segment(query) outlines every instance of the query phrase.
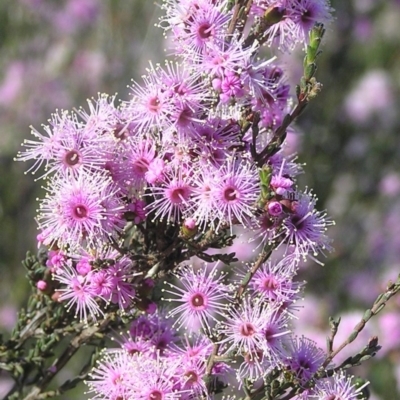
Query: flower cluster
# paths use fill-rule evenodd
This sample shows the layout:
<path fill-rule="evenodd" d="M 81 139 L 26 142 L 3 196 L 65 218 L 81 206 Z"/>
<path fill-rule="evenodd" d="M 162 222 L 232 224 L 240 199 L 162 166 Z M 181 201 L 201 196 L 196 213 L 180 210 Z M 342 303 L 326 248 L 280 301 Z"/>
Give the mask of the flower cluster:
<path fill-rule="evenodd" d="M 166 310 L 158 310 L 152 314 L 144 314 L 133 321 L 128 332 L 117 339 L 121 347 L 106 350 L 98 366 L 93 370 L 87 383 L 95 399 L 117 398 L 140 399 L 210 399 L 219 398 L 208 394 L 207 386 L 222 388 L 228 385 L 230 391 L 239 394 L 245 381 L 250 380 L 256 388 L 272 371 L 281 370 L 305 387 L 325 362 L 325 354 L 314 342 L 304 337 L 298 337 L 292 333 L 290 305 L 299 297 L 299 289 L 294 289 L 285 302 L 277 299 L 287 290 L 272 284 L 273 279 L 265 279 L 264 292 L 268 291 L 272 300 L 265 301 L 265 297 L 257 296 L 257 290 L 250 290 L 239 306 L 234 299 L 236 287 L 224 283 L 225 277 L 218 272 L 216 265 L 210 271 L 207 267 L 197 270 L 192 267 L 182 268 L 176 276 L 177 284 L 168 282 L 164 291 L 169 296 L 163 300 L 180 305 Z M 361 391 L 342 372 L 332 377 L 319 380 L 316 385 L 310 386 L 295 399 L 340 398 L 349 400 L 357 397 Z M 282 265 L 273 265 L 269 262 L 263 266 L 264 273 L 268 270 L 275 275 L 275 282 L 285 277 L 285 271 L 278 272 Z M 216 348 L 223 357 L 210 364 L 209 360 Z M 300 288 L 298 282 L 287 279 L 286 287 Z"/>
<path fill-rule="evenodd" d="M 292 106 L 290 91 L 283 67 L 274 58 L 266 59 L 263 54 L 263 45 L 289 52 L 299 42 L 316 56 L 320 39 L 309 43 L 309 33 L 316 22 L 328 22 L 331 10 L 326 0 L 257 0 L 240 14 L 236 5 L 224 0 L 164 0 L 165 16 L 159 21 L 172 43 L 175 60 L 149 67 L 142 83 L 132 82 L 130 99 L 115 105 L 115 97 L 102 95 L 88 102 L 88 110 L 55 113 L 43 133 L 33 129 L 36 140 L 27 140 L 18 160 L 33 160 L 32 173 L 44 168 L 42 176 L 47 181 L 46 196 L 41 201 L 37 220 L 40 228 L 39 242 L 49 248 L 47 266 L 56 284 L 53 297 L 73 309 L 85 323 L 101 316 L 112 306 L 132 319 L 130 330 L 117 339 L 121 348 L 106 351 L 87 384 L 96 399 L 211 399 L 229 384 L 236 393 L 262 385 L 269 375 L 282 371 L 304 389 L 297 399 L 334 398 L 352 399 L 358 395 L 351 382 L 341 375 L 315 383 L 313 378 L 326 364 L 325 354 L 314 342 L 293 332 L 292 321 L 296 314 L 304 283 L 296 280 L 299 264 L 331 249 L 326 230 L 332 221 L 316 208 L 316 198 L 310 190 L 300 191 L 295 178 L 303 171 L 295 156 L 285 154 L 283 146 Z M 219 263 L 199 267 L 185 262 L 195 255 L 210 261 L 224 260 L 206 253 L 212 247 L 225 248 L 237 225 L 252 231 L 254 239 L 262 249 L 260 258 L 244 270 L 236 271 Z M 307 68 L 301 101 L 312 82 L 312 72 Z M 39 290 L 46 291 L 46 281 L 37 284 Z"/>
<path fill-rule="evenodd" d="M 263 37 L 264 37 L 267 43 L 277 45 L 283 50 L 289 51 L 293 49 L 297 43 L 305 43 L 308 38 L 308 33 L 316 22 L 320 22 L 325 23 L 331 19 L 331 14 L 332 10 L 327 0 L 281 0 L 277 1 L 271 0 L 255 0 L 252 5 L 252 12 L 257 17 L 265 20 L 266 24 L 266 29 Z"/>

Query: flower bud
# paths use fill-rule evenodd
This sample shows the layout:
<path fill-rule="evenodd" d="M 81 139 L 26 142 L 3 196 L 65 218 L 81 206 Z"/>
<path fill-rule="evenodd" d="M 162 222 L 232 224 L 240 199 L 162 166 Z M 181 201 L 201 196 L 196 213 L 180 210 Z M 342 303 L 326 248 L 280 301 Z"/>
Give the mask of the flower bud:
<path fill-rule="evenodd" d="M 219 92 L 220 90 L 221 92 L 221 88 L 222 80 L 220 78 L 216 78 L 212 80 L 212 85 L 213 89 Z"/>
<path fill-rule="evenodd" d="M 51 299 L 56 302 L 61 302 L 60 298 L 62 294 L 61 292 L 57 291 L 56 291 L 52 294 Z"/>
<path fill-rule="evenodd" d="M 191 238 L 197 233 L 198 229 L 196 225 L 196 221 L 192 218 L 189 218 L 185 220 L 181 228 L 181 233 L 185 239 L 189 239 Z"/>
<path fill-rule="evenodd" d="M 41 291 L 45 291 L 47 287 L 47 285 L 46 281 L 43 280 L 39 280 L 36 284 L 37 289 L 39 289 Z"/>
<path fill-rule="evenodd" d="M 276 217 L 282 214 L 283 210 L 282 205 L 277 201 L 271 201 L 267 206 L 269 214 L 272 216 Z"/>
<path fill-rule="evenodd" d="M 81 259 L 76 265 L 76 269 L 78 273 L 79 274 L 83 276 L 87 275 L 90 271 L 91 271 L 92 267 L 88 261 L 87 259 Z"/>

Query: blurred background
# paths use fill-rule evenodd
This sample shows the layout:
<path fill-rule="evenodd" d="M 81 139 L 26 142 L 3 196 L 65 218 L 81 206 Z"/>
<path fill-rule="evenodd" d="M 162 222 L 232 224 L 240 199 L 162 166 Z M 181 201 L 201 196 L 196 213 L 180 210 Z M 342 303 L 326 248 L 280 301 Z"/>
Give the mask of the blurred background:
<path fill-rule="evenodd" d="M 324 266 L 314 264 L 303 270 L 301 276 L 309 282 L 306 288 L 304 309 L 297 322 L 300 331 L 325 347 L 329 315 L 343 317 L 337 340 L 345 338 L 390 279 L 395 280 L 400 271 L 400 84 L 400 0 L 331 0 L 336 11 L 334 22 L 328 26 L 317 76 L 324 86 L 322 93 L 308 108 L 296 125 L 297 133 L 290 142 L 299 155 L 299 161 L 306 164 L 300 185 L 312 188 L 319 198 L 318 209 L 326 209 L 337 224 L 328 231 L 334 242 L 335 252 L 329 255 Z M 30 124 L 39 129 L 56 109 L 69 109 L 85 106 L 86 98 L 97 97 L 98 92 L 117 93 L 119 98 L 127 99 L 130 79 L 139 79 L 150 61 L 161 62 L 165 57 L 162 31 L 154 26 L 161 12 L 160 7 L 149 0 L 0 0 L 0 259 L 0 331 L 6 334 L 13 328 L 18 308 L 26 301 L 28 286 L 21 262 L 27 250 L 36 251 L 36 226 L 34 221 L 41 184 L 30 175 L 23 175 L 28 165 L 13 161 L 22 141 L 30 136 Z M 361 349 L 372 335 L 378 335 L 383 348 L 374 360 L 357 370 L 357 374 L 371 380 L 372 399 L 393 400 L 400 397 L 400 298 L 394 300 L 366 329 L 364 335 L 351 350 Z M 301 70 L 301 52 L 296 63 L 287 61 L 287 69 L 295 82 Z M 0 398 L 7 389 L 7 379 L 0 376 Z"/>

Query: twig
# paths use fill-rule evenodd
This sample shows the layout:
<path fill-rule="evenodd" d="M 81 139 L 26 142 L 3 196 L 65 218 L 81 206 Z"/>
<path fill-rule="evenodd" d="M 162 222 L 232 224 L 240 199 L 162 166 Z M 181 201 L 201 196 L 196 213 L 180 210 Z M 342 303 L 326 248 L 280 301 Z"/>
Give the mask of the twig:
<path fill-rule="evenodd" d="M 245 276 L 242 281 L 237 291 L 235 298 L 236 302 L 240 303 L 242 296 L 246 289 L 249 283 L 259 268 L 270 256 L 272 252 L 275 247 L 266 250 L 267 246 L 264 247 L 264 248 L 250 270 Z M 213 346 L 213 350 L 207 362 L 205 378 L 209 379 L 211 375 L 213 366 L 216 362 L 218 355 L 221 340 L 223 339 L 222 334 L 217 338 L 217 342 Z M 208 390 L 210 385 L 208 382 L 207 386 Z"/>
<path fill-rule="evenodd" d="M 44 376 L 39 383 L 34 386 L 24 400 L 35 400 L 40 399 L 40 395 L 50 382 L 67 363 L 80 347 L 96 334 L 106 329 L 108 325 L 115 317 L 115 313 L 109 313 L 106 317 L 100 324 L 90 326 L 83 330 L 79 335 L 75 336 L 62 354 L 46 372 Z"/>
<path fill-rule="evenodd" d="M 265 246 L 263 250 L 259 255 L 257 259 L 254 263 L 251 269 L 247 272 L 240 285 L 236 293 L 235 300 L 239 302 L 240 302 L 242 296 L 251 280 L 254 276 L 262 264 L 270 257 L 275 246 L 271 248 L 267 248 L 267 246 Z"/>
<path fill-rule="evenodd" d="M 294 110 L 289 114 L 286 115 L 283 120 L 281 125 L 278 127 L 273 136 L 265 148 L 259 153 L 258 153 L 254 159 L 258 166 L 262 167 L 261 166 L 265 164 L 265 160 L 275 149 L 279 149 L 281 144 L 284 142 L 286 135 L 287 129 L 298 116 L 303 112 L 307 105 L 309 101 L 307 97 L 303 97 L 305 98 L 300 99 Z"/>
<path fill-rule="evenodd" d="M 322 366 L 325 367 L 331 362 L 334 357 L 348 345 L 354 341 L 370 319 L 381 311 L 385 306 L 388 300 L 400 291 L 400 274 L 398 280 L 394 283 L 390 283 L 387 288 L 385 292 L 380 294 L 374 303 L 371 309 L 366 310 L 362 318 L 358 324 L 354 328 L 352 332 L 346 340 L 335 350 L 329 353 Z"/>
<path fill-rule="evenodd" d="M 247 19 L 253 0 L 236 0 L 234 8 L 233 16 L 228 27 L 227 31 L 228 37 L 234 33 L 235 29 L 241 34 L 243 30 L 246 23 Z M 240 20 L 241 20 L 241 25 L 237 26 Z"/>

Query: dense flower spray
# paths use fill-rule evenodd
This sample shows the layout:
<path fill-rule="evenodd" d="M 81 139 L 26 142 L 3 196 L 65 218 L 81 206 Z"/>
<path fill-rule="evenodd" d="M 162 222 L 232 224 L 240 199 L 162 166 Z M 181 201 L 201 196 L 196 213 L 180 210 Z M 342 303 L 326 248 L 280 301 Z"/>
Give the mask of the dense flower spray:
<path fill-rule="evenodd" d="M 304 285 L 296 276 L 301 262 L 316 259 L 332 249 L 326 231 L 333 223 L 326 213 L 316 210 L 317 198 L 310 190 L 300 190 L 295 179 L 304 170 L 293 155 L 285 154 L 285 140 L 289 126 L 321 89 L 314 76 L 319 46 L 332 11 L 327 0 L 259 0 L 249 1 L 209 0 L 164 0 L 162 7 L 165 12 L 159 24 L 164 30 L 174 59 L 162 65 L 150 65 L 142 82 L 132 82 L 130 98 L 116 105 L 115 98 L 104 94 L 88 102 L 88 110 L 55 113 L 42 133 L 33 128 L 34 140 L 27 140 L 17 159 L 34 162 L 29 171 L 41 173 L 47 184 L 45 197 L 40 202 L 38 218 L 40 246 L 46 255 L 45 267 L 33 277 L 37 289 L 78 317 L 82 326 L 112 327 L 113 320 L 121 333 L 113 336 L 120 347 L 104 350 L 87 378 L 88 394 L 93 399 L 133 400 L 206 399 L 277 399 L 354 398 L 359 395 L 340 367 L 332 367 L 332 347 L 327 354 L 312 341 L 292 331 Z M 297 45 L 305 48 L 304 75 L 293 97 L 279 58 L 281 52 L 291 52 Z M 235 255 L 220 250 L 231 245 L 238 227 L 250 232 L 258 255 L 250 265 L 234 267 Z M 376 348 L 371 344 L 364 355 L 371 355 Z M 123 322 L 131 325 L 121 332 Z M 265 57 L 271 50 L 276 56 Z"/>

